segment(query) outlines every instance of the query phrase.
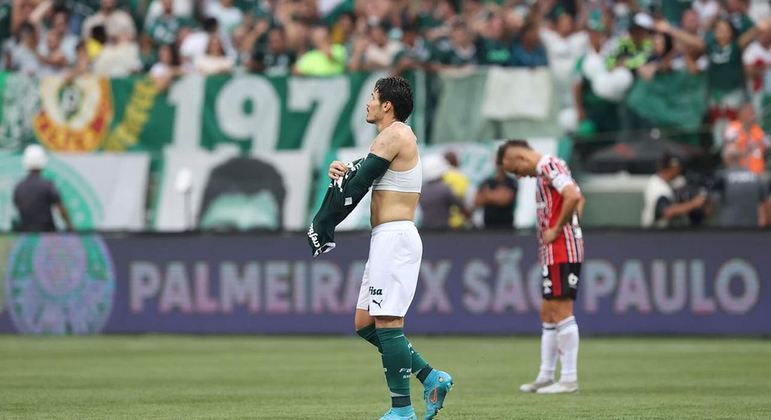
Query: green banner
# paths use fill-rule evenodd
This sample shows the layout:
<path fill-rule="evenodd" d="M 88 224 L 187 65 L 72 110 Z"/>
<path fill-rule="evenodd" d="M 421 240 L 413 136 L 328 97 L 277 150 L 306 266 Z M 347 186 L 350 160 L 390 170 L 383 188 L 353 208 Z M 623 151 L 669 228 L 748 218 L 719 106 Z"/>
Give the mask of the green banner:
<path fill-rule="evenodd" d="M 0 79 L 2 102 L 0 106 L 0 150 L 18 150 L 26 143 L 37 142 L 54 151 L 160 151 L 167 147 L 177 150 L 213 150 L 224 144 L 238 147 L 243 151 L 268 151 L 306 148 L 318 162 L 329 149 L 369 144 L 376 133 L 374 127 L 365 121 L 366 105 L 376 81 L 384 73 L 358 73 L 330 78 L 268 77 L 251 74 L 205 77 L 190 75 L 179 80 L 163 91 L 148 77 L 107 80 L 90 75 L 71 80 L 59 77 L 44 78 L 39 81 L 15 74 L 4 74 Z M 410 120 L 420 140 L 424 141 L 424 75 L 419 73 L 408 76 L 415 90 L 415 110 Z"/>
<path fill-rule="evenodd" d="M 707 110 L 707 81 L 704 75 L 695 75 L 682 71 L 671 72 L 657 74 L 650 82 L 639 78 L 633 87 L 626 101 L 628 106 L 635 112 L 661 128 L 669 128 L 684 131 L 697 131 L 701 128 L 703 118 Z"/>

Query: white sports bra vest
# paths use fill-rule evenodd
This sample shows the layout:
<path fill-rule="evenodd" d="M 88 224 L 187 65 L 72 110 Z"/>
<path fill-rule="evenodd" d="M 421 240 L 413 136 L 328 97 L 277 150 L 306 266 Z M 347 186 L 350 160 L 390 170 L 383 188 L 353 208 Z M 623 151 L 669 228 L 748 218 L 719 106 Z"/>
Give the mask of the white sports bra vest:
<path fill-rule="evenodd" d="M 374 181 L 372 190 L 381 190 L 414 193 L 421 193 L 422 181 L 422 166 L 419 156 L 418 161 L 414 168 L 404 171 L 394 171 L 389 169 L 379 178 Z"/>

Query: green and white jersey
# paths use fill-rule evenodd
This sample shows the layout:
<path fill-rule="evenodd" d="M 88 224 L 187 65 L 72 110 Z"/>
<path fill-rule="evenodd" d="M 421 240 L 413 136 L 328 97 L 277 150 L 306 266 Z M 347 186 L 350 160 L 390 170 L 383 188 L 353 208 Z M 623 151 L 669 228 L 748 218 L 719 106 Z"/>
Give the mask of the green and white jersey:
<path fill-rule="evenodd" d="M 460 66 L 470 64 L 477 64 L 479 60 L 478 59 L 477 48 L 473 44 L 467 48 L 463 49 L 459 48 L 447 39 L 442 39 L 435 44 L 432 55 L 432 61 L 447 65 Z"/>
<path fill-rule="evenodd" d="M 742 52 L 737 42 L 733 41 L 729 44 L 725 46 L 719 46 L 712 31 L 706 35 L 707 54 L 709 61 L 709 67 L 707 71 L 710 91 L 713 97 L 720 97 L 725 94 L 740 89 L 744 88 L 744 78 L 742 62 Z"/>
<path fill-rule="evenodd" d="M 191 27 L 192 23 L 185 19 L 174 16 L 166 16 L 165 15 L 157 18 L 150 22 L 146 31 L 156 45 L 169 45 L 175 43 L 177 35 L 181 28 L 186 27 Z"/>
<path fill-rule="evenodd" d="M 489 38 L 481 37 L 477 43 L 479 51 L 480 60 L 481 64 L 498 65 L 506 66 L 509 62 L 511 57 L 511 47 L 508 43 Z"/>

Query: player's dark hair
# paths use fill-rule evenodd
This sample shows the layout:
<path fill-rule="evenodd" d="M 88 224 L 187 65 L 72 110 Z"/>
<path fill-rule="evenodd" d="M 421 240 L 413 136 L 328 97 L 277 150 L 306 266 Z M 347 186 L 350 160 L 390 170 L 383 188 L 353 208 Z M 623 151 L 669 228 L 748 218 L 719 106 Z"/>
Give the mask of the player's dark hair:
<path fill-rule="evenodd" d="M 402 77 L 396 76 L 379 79 L 376 83 L 375 90 L 378 94 L 380 103 L 391 102 L 397 120 L 404 122 L 409 116 L 413 109 L 413 99 L 411 86 L 407 80 Z"/>
<path fill-rule="evenodd" d="M 500 145 L 497 151 L 496 160 L 496 164 L 500 166 L 503 162 L 503 158 L 508 148 L 513 147 L 517 147 L 532 150 L 532 148 L 526 140 L 518 139 L 507 139 L 504 143 Z"/>

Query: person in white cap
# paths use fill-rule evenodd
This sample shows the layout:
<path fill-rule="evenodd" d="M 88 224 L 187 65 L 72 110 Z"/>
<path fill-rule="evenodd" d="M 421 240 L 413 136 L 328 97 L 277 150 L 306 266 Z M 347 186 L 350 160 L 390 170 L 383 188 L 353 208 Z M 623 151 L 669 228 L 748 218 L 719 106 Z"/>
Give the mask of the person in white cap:
<path fill-rule="evenodd" d="M 25 149 L 22 159 L 22 164 L 29 174 L 14 188 L 13 200 L 19 214 L 20 220 L 16 230 L 22 232 L 50 232 L 57 231 L 52 211 L 54 207 L 58 209 L 65 223 L 68 230 L 72 230 L 72 224 L 68 213 L 61 200 L 60 195 L 54 184 L 42 177 L 42 172 L 47 162 L 47 158 L 44 148 L 34 143 Z"/>
<path fill-rule="evenodd" d="M 611 69 L 619 66 L 623 66 L 633 72 L 646 63 L 653 52 L 653 45 L 652 36 L 654 29 L 655 22 L 651 16 L 645 13 L 637 13 L 634 17 L 629 31 L 629 35 L 620 39 L 615 52 L 610 55 L 607 60 L 607 67 Z"/>

